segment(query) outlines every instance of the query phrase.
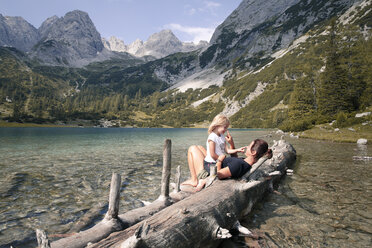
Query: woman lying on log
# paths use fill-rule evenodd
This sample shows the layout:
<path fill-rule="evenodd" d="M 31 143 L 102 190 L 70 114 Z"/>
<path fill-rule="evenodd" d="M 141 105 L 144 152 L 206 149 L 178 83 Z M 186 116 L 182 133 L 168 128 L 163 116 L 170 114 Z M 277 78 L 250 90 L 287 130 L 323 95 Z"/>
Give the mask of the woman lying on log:
<path fill-rule="evenodd" d="M 228 157 L 224 154 L 220 155 L 217 160 L 216 164 L 217 170 L 217 175 L 219 179 L 222 179 L 230 177 L 233 178 L 239 178 L 251 169 L 252 165 L 258 161 L 261 157 L 265 155 L 269 158 L 273 157 L 272 156 L 272 150 L 268 148 L 268 143 L 261 139 L 256 139 L 249 144 L 246 148 L 245 154 L 247 158 L 232 157 Z M 210 172 L 210 167 L 204 163 L 205 151 L 204 147 L 194 145 L 189 148 L 188 153 L 188 159 L 191 178 L 182 185 L 189 182 L 195 180 L 198 182 L 195 190 L 201 190 L 204 186 L 206 182 L 204 179 L 209 176 Z"/>

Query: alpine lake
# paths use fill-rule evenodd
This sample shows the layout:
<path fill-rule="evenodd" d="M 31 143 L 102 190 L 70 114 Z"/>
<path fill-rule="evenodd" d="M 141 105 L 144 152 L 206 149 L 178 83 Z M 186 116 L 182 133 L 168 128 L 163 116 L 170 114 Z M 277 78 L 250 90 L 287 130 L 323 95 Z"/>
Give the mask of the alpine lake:
<path fill-rule="evenodd" d="M 165 138 L 172 140 L 172 172 L 171 181 L 173 181 L 177 165 L 181 166 L 181 180 L 185 180 L 189 175 L 187 161 L 187 150 L 190 145 L 196 144 L 205 146 L 207 135 L 207 129 L 115 128 L 0 128 L 0 247 L 36 247 L 35 228 L 41 228 L 49 234 L 60 234 L 69 230 L 77 220 L 94 207 L 98 210 L 89 226 L 96 224 L 107 210 L 109 188 L 112 172 L 119 173 L 122 179 L 120 206 L 120 213 L 143 206 L 143 201 L 153 201 L 159 197 L 162 168 L 162 151 Z M 372 156 L 372 145 L 362 145 L 293 138 L 285 134 L 284 138 L 294 146 L 297 152 L 297 161 L 293 168 L 293 175 L 284 177 L 275 192 L 266 196 L 241 223 L 249 229 L 260 234 L 259 241 L 235 236 L 221 246 L 246 247 L 257 244 L 269 247 L 372 247 L 372 160 L 361 160 L 356 158 Z M 272 130 L 244 129 L 230 129 L 237 147 L 248 145 L 255 138 L 265 139 L 270 145 L 281 137 Z"/>

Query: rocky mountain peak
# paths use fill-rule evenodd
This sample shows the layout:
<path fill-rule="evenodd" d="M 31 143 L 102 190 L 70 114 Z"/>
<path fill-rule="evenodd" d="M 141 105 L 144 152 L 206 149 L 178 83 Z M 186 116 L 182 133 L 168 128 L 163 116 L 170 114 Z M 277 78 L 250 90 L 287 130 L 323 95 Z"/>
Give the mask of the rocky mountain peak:
<path fill-rule="evenodd" d="M 127 51 L 127 47 L 124 43 L 124 41 L 123 41 L 118 38 L 114 36 L 111 36 L 108 41 L 104 38 L 102 38 L 102 42 L 103 42 L 105 48 L 112 51 L 121 52 L 125 52 Z"/>
<path fill-rule="evenodd" d="M 65 40 L 76 39 L 84 37 L 89 36 L 98 44 L 97 50 L 102 50 L 103 46 L 102 44 L 100 35 L 96 29 L 88 14 L 85 12 L 78 10 L 73 11 L 69 12 L 63 17 L 57 19 L 53 18 L 54 22 L 51 23 L 50 27 L 47 31 L 44 38 L 49 39 L 60 39 Z"/>
<path fill-rule="evenodd" d="M 300 1 L 301 0 L 270 0 L 266 1 L 258 0 L 243 0 L 240 4 L 226 19 L 222 24 L 218 26 L 213 35 L 210 42 L 211 44 L 215 43 L 224 28 L 230 28 L 235 32 L 239 34 L 244 31 L 253 29 L 256 26 L 282 13 L 287 9 Z"/>
<path fill-rule="evenodd" d="M 321 0 L 314 1 L 304 0 L 269 0 L 265 1 L 257 0 L 243 0 L 240 4 L 215 31 L 211 39 L 210 46 L 200 55 L 200 64 L 201 68 L 214 66 L 217 63 L 227 66 L 231 66 L 230 62 L 238 58 L 240 67 L 245 68 L 254 68 L 261 65 L 270 59 L 271 54 L 281 49 L 287 48 L 292 41 L 301 36 L 308 30 L 321 21 L 326 20 L 341 13 L 360 0 L 341 0 L 337 1 Z"/>
<path fill-rule="evenodd" d="M 21 17 L 16 17 L 4 16 L 0 14 L 0 46 L 12 46 L 22 51 L 29 51 L 33 45 L 37 42 L 39 38 L 39 34 L 37 29 Z"/>
<path fill-rule="evenodd" d="M 42 38 L 48 30 L 59 18 L 55 15 L 54 16 L 47 18 L 41 25 L 38 30 L 39 30 L 39 32 Z"/>
<path fill-rule="evenodd" d="M 146 42 L 148 43 L 155 42 L 173 42 L 176 44 L 182 44 L 182 43 L 174 34 L 171 30 L 167 29 L 156 33 L 152 34 Z"/>
<path fill-rule="evenodd" d="M 104 48 L 101 38 L 92 21 L 87 13 L 79 10 L 76 10 L 69 12 L 63 17 L 59 18 L 53 17 L 44 22 L 40 29 L 43 34 L 41 41 L 34 47 L 33 55 L 47 63 L 56 64 L 60 64 L 81 65 L 97 57 L 97 56 Z M 86 62 L 77 62 L 83 60 Z"/>
<path fill-rule="evenodd" d="M 136 40 L 127 46 L 127 52 L 131 54 L 136 55 L 137 51 L 142 47 L 143 47 L 143 41 L 139 39 L 136 39 Z"/>
<path fill-rule="evenodd" d="M 181 42 L 175 35 L 172 31 L 168 29 L 169 30 L 162 30 L 159 32 L 153 34 L 149 37 L 147 41 L 143 42 L 141 39 L 137 39 L 129 45 L 125 45 L 123 41 L 113 36 L 109 40 L 103 39 L 104 46 L 108 49 L 112 51 L 125 52 L 129 53 L 138 57 L 148 56 L 152 56 L 156 58 L 161 58 L 177 52 L 186 52 L 195 50 L 207 46 L 209 42 L 203 41 L 196 45 L 190 42 Z"/>

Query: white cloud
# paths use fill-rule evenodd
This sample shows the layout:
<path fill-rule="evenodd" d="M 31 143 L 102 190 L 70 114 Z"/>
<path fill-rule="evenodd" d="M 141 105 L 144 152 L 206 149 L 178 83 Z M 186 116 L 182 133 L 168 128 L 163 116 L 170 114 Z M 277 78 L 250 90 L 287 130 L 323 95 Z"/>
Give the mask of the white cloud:
<path fill-rule="evenodd" d="M 195 14 L 197 10 L 194 8 L 192 8 L 188 10 L 188 14 L 190 15 L 194 15 Z"/>
<path fill-rule="evenodd" d="M 197 13 L 204 13 L 204 15 L 207 11 L 209 14 L 216 15 L 216 9 L 220 7 L 221 5 L 220 3 L 212 1 L 204 1 L 200 3 L 199 7 L 193 6 L 188 4 L 183 7 L 186 9 L 186 13 L 189 15 L 193 15 Z"/>
<path fill-rule="evenodd" d="M 171 23 L 173 24 L 168 24 L 164 26 L 164 28 L 169 29 L 173 31 L 178 31 L 185 34 L 192 39 L 189 39 L 196 44 L 200 41 L 202 40 L 209 41 L 212 36 L 215 29 L 216 28 L 212 28 L 196 27 L 184 26 L 179 24 Z"/>
<path fill-rule="evenodd" d="M 221 6 L 221 4 L 216 2 L 210 1 L 205 1 L 204 3 L 207 8 L 217 8 Z"/>

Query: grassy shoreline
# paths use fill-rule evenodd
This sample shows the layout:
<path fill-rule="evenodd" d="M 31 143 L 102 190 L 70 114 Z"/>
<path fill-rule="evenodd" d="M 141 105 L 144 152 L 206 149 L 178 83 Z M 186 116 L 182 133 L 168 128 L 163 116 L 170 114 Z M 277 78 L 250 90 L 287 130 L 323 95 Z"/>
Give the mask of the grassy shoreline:
<path fill-rule="evenodd" d="M 318 125 L 314 127 L 299 134 L 299 138 L 304 138 L 320 140 L 326 140 L 335 142 L 356 143 L 359 138 L 367 139 L 370 143 L 372 140 L 372 124 L 368 123 L 367 125 L 357 124 L 359 125 L 354 125 L 350 127 L 340 128 L 338 129 L 333 127 L 328 124 Z"/>
<path fill-rule="evenodd" d="M 356 143 L 358 139 L 362 138 L 367 139 L 370 143 L 372 140 L 372 124 L 370 123 L 366 125 L 359 124 L 354 126 L 337 129 L 327 124 L 318 125 L 310 129 L 296 134 L 301 138 L 307 139 L 324 140 L 336 142 Z M 24 123 L 10 122 L 0 121 L 0 128 L 19 127 L 43 127 L 72 128 L 91 127 L 95 127 L 92 125 L 86 125 L 82 126 L 77 124 L 68 123 L 70 124 L 54 124 L 50 123 L 46 124 L 28 123 Z M 199 123 L 190 128 L 207 128 L 206 123 Z M 170 127 L 164 127 L 167 128 L 172 128 Z"/>
<path fill-rule="evenodd" d="M 67 127 L 79 127 L 78 125 L 74 125 L 66 124 L 65 125 L 59 124 L 50 124 L 52 123 L 44 124 L 30 123 L 26 123 L 10 122 L 0 121 L 0 128 L 15 127 L 62 127 L 60 128 Z"/>

